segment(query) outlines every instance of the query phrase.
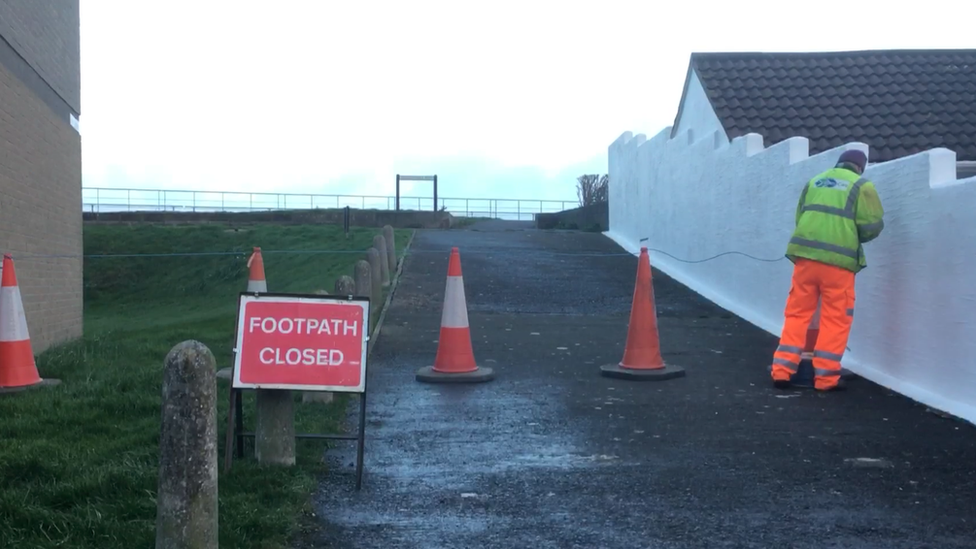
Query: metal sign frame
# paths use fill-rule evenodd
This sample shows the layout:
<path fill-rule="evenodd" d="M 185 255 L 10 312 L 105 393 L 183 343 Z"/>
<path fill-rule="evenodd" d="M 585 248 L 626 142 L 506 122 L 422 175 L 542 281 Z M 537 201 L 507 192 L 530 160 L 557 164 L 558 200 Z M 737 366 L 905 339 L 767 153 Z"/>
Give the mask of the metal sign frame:
<path fill-rule="evenodd" d="M 396 174 L 396 185 L 395 206 L 395 210 L 400 211 L 400 185 L 401 181 L 431 181 L 433 184 L 433 211 L 438 211 L 438 177 L 436 174 L 432 175 L 406 175 Z"/>

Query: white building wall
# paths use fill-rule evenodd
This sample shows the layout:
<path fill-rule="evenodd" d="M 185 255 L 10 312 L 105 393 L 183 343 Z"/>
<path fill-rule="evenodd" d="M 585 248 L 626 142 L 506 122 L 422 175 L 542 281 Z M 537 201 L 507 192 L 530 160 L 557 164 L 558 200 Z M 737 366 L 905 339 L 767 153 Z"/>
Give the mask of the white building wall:
<path fill-rule="evenodd" d="M 868 148 L 858 142 L 808 158 L 808 140 L 798 136 L 764 150 L 762 137 L 754 133 L 729 142 L 717 132 L 690 142 L 688 132 L 669 140 L 670 127 L 650 139 L 626 132 L 609 147 L 610 198 L 610 237 L 635 254 L 641 245 L 647 245 L 653 265 L 722 307 L 778 336 L 783 325 L 783 313 L 793 265 L 783 256 L 792 231 L 799 192 L 809 178 L 833 165 L 843 148 Z M 921 402 L 976 423 L 976 261 L 976 177 L 956 181 L 955 152 L 936 149 L 905 158 L 870 166 L 865 174 L 875 182 L 886 211 L 886 227 L 879 239 L 865 245 L 868 267 L 857 276 L 855 321 L 843 367 Z M 777 261 L 765 262 L 732 253 L 704 263 L 684 263 L 655 250 L 693 261 L 732 251 Z M 754 365 L 766 372 L 768 363 Z"/>
<path fill-rule="evenodd" d="M 688 86 L 683 99 L 683 108 L 677 121 L 675 135 L 691 132 L 693 141 L 700 137 L 713 135 L 717 132 L 723 139 L 728 140 L 726 133 L 707 96 L 698 75 L 692 69 L 688 77 Z"/>

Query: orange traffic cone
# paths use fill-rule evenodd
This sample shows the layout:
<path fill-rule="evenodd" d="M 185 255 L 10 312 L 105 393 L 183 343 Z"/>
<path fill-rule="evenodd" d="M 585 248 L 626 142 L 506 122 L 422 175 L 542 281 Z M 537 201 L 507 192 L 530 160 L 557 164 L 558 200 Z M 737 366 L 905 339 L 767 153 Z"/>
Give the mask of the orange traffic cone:
<path fill-rule="evenodd" d="M 478 367 L 474 358 L 467 312 L 460 258 L 458 248 L 453 246 L 450 256 L 437 352 L 433 366 L 421 368 L 416 374 L 417 381 L 435 383 L 468 383 L 488 381 L 494 378 L 493 369 L 486 367 Z"/>
<path fill-rule="evenodd" d="M 601 374 L 610 377 L 633 380 L 665 380 L 685 376 L 684 368 L 665 364 L 661 355 L 649 256 L 646 247 L 642 247 L 638 264 L 637 278 L 634 293 L 624 356 L 620 363 L 601 366 Z"/>
<path fill-rule="evenodd" d="M 248 261 L 247 265 L 249 268 L 249 278 L 247 288 L 247 293 L 267 293 L 267 287 L 263 260 L 260 247 L 254 247 L 253 252 Z"/>
<path fill-rule="evenodd" d="M 25 313 L 11 254 L 4 254 L 2 265 L 2 281 L 0 281 L 0 389 L 23 388 L 36 385 L 42 382 L 37 370 L 27 325 Z"/>

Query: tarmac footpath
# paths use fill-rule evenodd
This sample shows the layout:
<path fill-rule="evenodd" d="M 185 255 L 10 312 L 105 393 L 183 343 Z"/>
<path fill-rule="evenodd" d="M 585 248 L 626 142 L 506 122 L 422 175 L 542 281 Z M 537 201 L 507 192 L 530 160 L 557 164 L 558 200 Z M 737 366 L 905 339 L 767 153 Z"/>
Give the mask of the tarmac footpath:
<path fill-rule="evenodd" d="M 353 490 L 353 444 L 331 453 L 336 468 L 313 498 L 322 526 L 308 546 L 351 549 L 382 548 L 818 548 L 976 548 L 976 428 L 927 412 L 924 407 L 862 379 L 854 379 L 845 393 L 817 394 L 807 389 L 780 391 L 772 388 L 767 369 L 777 338 L 724 311 L 656 270 L 652 271 L 664 361 L 684 367 L 686 377 L 664 381 L 625 381 L 601 377 L 598 366 L 621 360 L 638 263 L 605 236 L 591 233 L 521 230 L 520 225 L 493 222 L 463 230 L 418 231 L 369 365 L 366 455 L 362 492 Z M 453 245 L 460 250 L 475 359 L 496 372 L 494 381 L 468 385 L 432 385 L 415 381 L 416 370 L 434 363 L 449 253 Z"/>

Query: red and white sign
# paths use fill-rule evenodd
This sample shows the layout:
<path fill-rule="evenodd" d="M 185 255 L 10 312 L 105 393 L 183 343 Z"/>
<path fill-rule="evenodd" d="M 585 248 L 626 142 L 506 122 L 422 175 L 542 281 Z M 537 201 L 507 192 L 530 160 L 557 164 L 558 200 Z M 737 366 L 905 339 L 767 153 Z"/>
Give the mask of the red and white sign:
<path fill-rule="evenodd" d="M 288 296 L 269 294 L 260 295 L 241 295 L 239 312 L 233 383 L 235 388 L 282 389 L 363 393 L 365 384 L 369 310 L 369 300 L 350 300 L 326 296 Z"/>

